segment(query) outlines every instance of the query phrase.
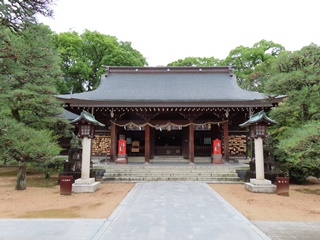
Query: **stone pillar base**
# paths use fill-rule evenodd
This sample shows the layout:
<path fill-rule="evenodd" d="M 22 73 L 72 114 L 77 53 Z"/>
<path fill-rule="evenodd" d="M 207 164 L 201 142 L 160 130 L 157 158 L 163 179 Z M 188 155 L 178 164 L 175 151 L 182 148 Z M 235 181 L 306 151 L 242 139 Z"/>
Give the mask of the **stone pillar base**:
<path fill-rule="evenodd" d="M 215 164 L 222 164 L 223 162 L 222 158 L 222 154 L 212 154 L 211 158 L 212 160 L 212 162 L 210 163 Z"/>
<path fill-rule="evenodd" d="M 115 163 L 120 164 L 127 164 L 127 158 L 123 157 L 118 157 L 116 161 L 115 162 Z"/>
<path fill-rule="evenodd" d="M 95 179 L 93 178 L 89 178 L 85 179 L 79 178 L 81 179 L 76 179 L 74 184 L 72 184 L 72 192 L 94 192 L 98 189 L 100 188 L 101 183 L 99 182 L 95 182 Z"/>
<path fill-rule="evenodd" d="M 272 184 L 270 180 L 266 180 L 250 179 L 250 183 L 245 183 L 245 189 L 246 189 L 251 192 L 268 193 L 272 193 L 276 192 L 276 186 Z"/>

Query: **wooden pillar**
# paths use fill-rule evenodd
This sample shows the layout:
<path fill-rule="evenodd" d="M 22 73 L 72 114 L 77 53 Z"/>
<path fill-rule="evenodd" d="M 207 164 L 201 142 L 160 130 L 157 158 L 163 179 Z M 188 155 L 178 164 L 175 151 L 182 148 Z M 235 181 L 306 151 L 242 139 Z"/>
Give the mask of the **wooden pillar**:
<path fill-rule="evenodd" d="M 150 127 L 150 159 L 153 159 L 155 155 L 155 128 Z"/>
<path fill-rule="evenodd" d="M 228 121 L 226 121 L 223 123 L 224 137 L 224 157 L 225 161 L 229 161 L 229 142 L 228 127 Z"/>
<path fill-rule="evenodd" d="M 116 130 L 116 126 L 112 121 L 111 126 L 111 148 L 110 152 L 111 162 L 115 162 L 116 161 L 117 149 L 117 143 Z"/>
<path fill-rule="evenodd" d="M 150 159 L 150 127 L 151 126 L 147 125 L 145 127 L 145 163 L 149 163 Z"/>
<path fill-rule="evenodd" d="M 190 163 L 194 163 L 194 127 L 193 123 L 190 123 L 189 128 L 189 157 Z"/>

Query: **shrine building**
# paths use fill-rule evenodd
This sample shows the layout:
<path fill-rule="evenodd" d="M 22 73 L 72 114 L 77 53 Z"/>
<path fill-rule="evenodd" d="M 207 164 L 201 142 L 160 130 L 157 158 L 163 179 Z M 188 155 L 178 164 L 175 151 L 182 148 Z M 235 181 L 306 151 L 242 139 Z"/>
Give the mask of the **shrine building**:
<path fill-rule="evenodd" d="M 249 132 L 238 125 L 248 120 L 251 115 L 262 110 L 268 111 L 283 99 L 261 93 L 243 90 L 237 85 L 236 77 L 232 72 L 231 67 L 106 67 L 106 73 L 102 75 L 99 87 L 93 91 L 64 95 L 58 95 L 57 98 L 65 103 L 65 109 L 78 115 L 84 110 L 92 114 L 100 122 L 107 126 L 96 129 L 95 138 L 92 148 L 93 155 L 104 153 L 110 155 L 111 162 L 116 162 L 118 151 L 118 141 L 122 139 L 126 140 L 126 152 L 129 163 L 131 158 L 138 156 L 142 157 L 146 163 L 157 157 L 165 156 L 186 159 L 193 164 L 197 157 L 211 158 L 213 149 L 213 141 L 217 139 L 222 140 L 222 158 L 228 162 L 230 157 L 246 157 L 248 153 L 248 142 Z"/>

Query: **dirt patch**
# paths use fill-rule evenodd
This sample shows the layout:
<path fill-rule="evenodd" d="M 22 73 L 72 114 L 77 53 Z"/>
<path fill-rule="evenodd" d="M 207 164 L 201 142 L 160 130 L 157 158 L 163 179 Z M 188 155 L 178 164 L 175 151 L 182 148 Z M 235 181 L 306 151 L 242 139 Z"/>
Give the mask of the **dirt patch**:
<path fill-rule="evenodd" d="M 296 185 L 290 185 L 289 190 L 289 196 L 281 196 L 276 194 L 258 193 L 253 193 L 246 190 L 242 184 L 209 184 L 209 186 L 215 190 L 240 212 L 250 220 L 275 221 L 320 221 L 320 196 L 318 193 L 320 190 L 320 184 Z"/>
<path fill-rule="evenodd" d="M 0 177 L 0 218 L 107 218 L 113 211 L 132 188 L 135 183 L 107 183 L 101 184 L 101 188 L 97 191 L 93 193 L 73 193 L 70 195 L 60 195 L 60 187 L 56 182 L 54 187 L 29 187 L 25 190 L 20 191 L 14 190 L 15 182 L 15 177 Z M 27 176 L 27 187 L 28 184 L 40 179 L 39 176 Z M 57 178 L 53 178 L 53 180 L 49 180 L 49 183 L 53 181 L 57 182 Z M 46 185 L 37 183 L 39 185 Z"/>

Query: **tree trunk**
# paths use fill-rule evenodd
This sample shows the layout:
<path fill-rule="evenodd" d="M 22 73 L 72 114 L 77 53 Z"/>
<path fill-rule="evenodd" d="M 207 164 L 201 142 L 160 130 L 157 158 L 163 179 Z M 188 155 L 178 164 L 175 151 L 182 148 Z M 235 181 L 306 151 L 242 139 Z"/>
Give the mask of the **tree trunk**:
<path fill-rule="evenodd" d="M 17 176 L 17 180 L 15 189 L 18 190 L 25 190 L 26 188 L 26 162 L 22 162 L 20 166 L 19 167 L 19 171 Z"/>

